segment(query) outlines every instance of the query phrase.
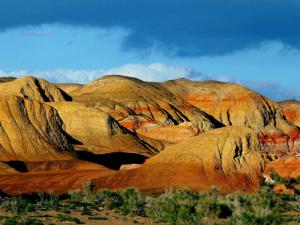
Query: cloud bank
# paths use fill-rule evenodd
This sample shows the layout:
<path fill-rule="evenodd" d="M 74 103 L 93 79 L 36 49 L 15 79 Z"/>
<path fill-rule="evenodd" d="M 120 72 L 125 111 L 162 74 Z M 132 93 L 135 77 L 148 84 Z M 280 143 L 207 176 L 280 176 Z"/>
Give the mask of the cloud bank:
<path fill-rule="evenodd" d="M 268 81 L 264 82 L 254 82 L 247 80 L 236 79 L 231 76 L 221 75 L 223 76 L 218 76 L 203 74 L 194 70 L 189 67 L 169 65 L 158 63 L 154 63 L 150 64 L 127 64 L 120 67 L 108 69 L 109 70 L 68 70 L 64 69 L 36 71 L 26 71 L 24 70 L 7 72 L 0 69 L 0 77 L 18 77 L 26 75 L 31 75 L 37 77 L 43 78 L 51 82 L 58 83 L 77 83 L 84 84 L 92 81 L 104 75 L 124 75 L 138 78 L 145 81 L 163 82 L 163 81 L 181 78 L 185 78 L 193 80 L 216 80 L 224 82 L 234 82 L 248 87 L 270 98 L 275 101 L 281 101 L 289 99 L 293 99 L 300 100 L 300 90 L 288 88 L 276 83 Z"/>
<path fill-rule="evenodd" d="M 0 13 L 0 30 L 4 30 L 17 27 L 28 26 L 38 26 L 44 24 L 65 24 L 73 26 L 106 28 L 115 27 L 120 27 L 131 31 L 123 43 L 123 50 L 144 50 L 153 46 L 159 46 L 165 49 L 171 54 L 184 56 L 222 55 L 243 49 L 251 48 L 265 41 L 279 41 L 296 49 L 300 49 L 300 32 L 299 28 L 300 22 L 300 1 L 292 0 L 193 0 L 188 1 L 180 0 L 130 0 L 130 2 L 121 0 L 90 0 L 86 1 L 80 0 L 55 0 L 51 1 L 29 0 L 25 1 L 15 0 L 1 2 Z"/>

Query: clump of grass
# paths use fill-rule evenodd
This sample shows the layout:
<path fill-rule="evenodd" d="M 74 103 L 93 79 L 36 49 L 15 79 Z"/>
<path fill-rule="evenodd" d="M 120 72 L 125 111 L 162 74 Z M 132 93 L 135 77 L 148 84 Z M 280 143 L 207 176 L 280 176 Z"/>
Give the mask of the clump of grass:
<path fill-rule="evenodd" d="M 272 212 L 273 211 L 263 211 L 259 214 L 251 212 L 243 211 L 245 212 L 239 213 L 230 218 L 226 223 L 228 225 L 235 225 L 239 224 L 244 225 L 257 225 L 255 224 L 264 225 L 279 225 L 284 224 L 284 222 L 283 218 L 280 214 Z"/>
<path fill-rule="evenodd" d="M 158 222 L 164 222 L 172 224 L 179 224 L 183 223 L 188 224 L 196 224 L 201 220 L 201 215 L 197 212 L 196 207 L 199 196 L 192 192 L 187 190 L 179 190 L 174 193 L 168 192 L 158 197 L 148 197 L 147 200 L 146 211 L 146 215 L 151 218 Z"/>
<path fill-rule="evenodd" d="M 40 210 L 46 211 L 53 210 L 59 210 L 61 207 L 60 201 L 58 196 L 53 193 L 37 193 L 38 199 L 36 203 L 36 205 L 39 209 Z"/>
<path fill-rule="evenodd" d="M 134 189 L 130 188 L 129 188 L 120 192 L 120 194 L 122 201 L 121 200 L 122 203 L 119 208 L 120 212 L 124 215 L 143 216 L 145 215 L 145 207 L 146 203 L 145 199 L 141 196 L 139 192 Z"/>
<path fill-rule="evenodd" d="M 15 217 L 11 217 L 6 219 L 5 218 L 4 225 L 43 225 L 43 224 L 39 219 L 33 218 L 35 219 L 19 216 L 13 216 Z"/>
<path fill-rule="evenodd" d="M 102 190 L 98 192 L 97 193 L 97 203 L 108 209 L 116 209 L 120 208 L 123 204 L 123 200 L 120 194 L 117 192 L 112 191 L 108 190 Z"/>
<path fill-rule="evenodd" d="M 86 206 L 83 206 L 82 208 L 81 215 L 92 215 L 92 211 L 91 211 L 90 207 Z"/>
<path fill-rule="evenodd" d="M 82 222 L 78 218 L 70 216 L 70 215 L 63 214 L 59 214 L 57 217 L 58 221 L 61 222 L 72 222 L 78 224 L 82 224 Z"/>
<path fill-rule="evenodd" d="M 19 214 L 22 213 L 31 212 L 35 210 L 36 209 L 35 205 L 26 198 L 25 198 L 21 196 L 16 196 L 18 197 L 14 197 L 8 198 L 1 202 L 1 203 L 0 207 L 4 210 L 8 212 L 14 212 Z"/>

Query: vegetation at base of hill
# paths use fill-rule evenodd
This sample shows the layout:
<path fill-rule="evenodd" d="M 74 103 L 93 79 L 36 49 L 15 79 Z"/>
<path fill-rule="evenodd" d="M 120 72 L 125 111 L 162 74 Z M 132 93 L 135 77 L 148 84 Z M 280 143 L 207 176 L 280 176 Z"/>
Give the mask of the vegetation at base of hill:
<path fill-rule="evenodd" d="M 210 224 L 239 225 L 254 225 L 258 224 L 267 225 L 294 224 L 300 224 L 300 195 L 279 195 L 274 193 L 272 185 L 268 185 L 264 184 L 256 193 L 248 194 L 237 193 L 225 195 L 220 195 L 216 188 L 206 193 L 196 193 L 185 189 L 173 191 L 168 191 L 159 195 L 144 195 L 134 189 L 129 188 L 121 191 L 101 190 L 97 191 L 92 183 L 88 181 L 81 190 L 71 190 L 67 196 L 62 196 L 58 197 L 53 194 L 45 194 L 39 193 L 28 196 L 21 196 L 5 198 L 1 198 L 0 212 L 4 215 L 0 216 L 1 223 L 7 225 L 11 224 L 18 225 L 39 225 L 44 223 L 42 213 L 56 212 L 55 216 L 52 216 L 51 223 L 60 222 L 67 222 L 75 224 L 80 224 L 84 223 L 76 215 L 86 216 L 87 220 L 109 220 L 110 218 L 106 215 L 102 215 L 103 210 L 113 210 L 123 216 L 136 218 L 137 217 L 146 217 L 151 219 L 155 222 L 161 222 L 169 224 L 190 225 Z M 288 182 L 279 177 L 271 175 L 275 178 L 285 182 Z"/>

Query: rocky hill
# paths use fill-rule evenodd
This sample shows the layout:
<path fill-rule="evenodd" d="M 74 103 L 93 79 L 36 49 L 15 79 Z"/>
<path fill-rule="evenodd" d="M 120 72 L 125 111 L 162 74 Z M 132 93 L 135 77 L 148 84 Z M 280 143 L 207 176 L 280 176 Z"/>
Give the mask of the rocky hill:
<path fill-rule="evenodd" d="M 192 105 L 202 110 L 215 118 L 220 122 L 227 126 L 243 126 L 255 129 L 260 134 L 260 141 L 266 150 L 279 152 L 279 154 L 284 153 L 291 153 L 293 154 L 300 151 L 300 130 L 296 126 L 285 119 L 283 111 L 280 105 L 261 95 L 249 89 L 238 84 L 212 81 L 206 81 L 200 82 L 183 79 L 164 82 L 162 86 L 168 89 L 177 96 L 182 98 Z"/>
<path fill-rule="evenodd" d="M 10 81 L 0 83 L 0 95 L 13 95 L 39 101 L 46 102 L 58 102 L 63 101 L 70 100 L 70 97 L 61 90 L 55 86 L 48 83 L 46 80 L 29 76 L 25 76 L 18 79 L 13 79 Z"/>
<path fill-rule="evenodd" d="M 181 98 L 176 96 L 168 90 L 155 83 L 145 82 L 135 78 L 116 76 L 105 76 L 88 84 L 82 86 L 69 93 L 73 97 L 74 101 L 84 102 L 94 106 L 106 112 L 116 119 L 121 125 L 141 135 L 155 139 L 164 140 L 173 143 L 177 143 L 186 138 L 223 126 L 223 125 L 199 109 L 186 102 Z"/>
<path fill-rule="evenodd" d="M 129 186 L 152 192 L 163 191 L 167 188 L 180 188 L 187 187 L 197 191 L 204 191 L 216 185 L 225 193 L 236 191 L 250 192 L 255 190 L 264 176 L 269 176 L 270 169 L 279 170 L 286 176 L 295 176 L 299 171 L 300 135 L 298 119 L 299 103 L 290 101 L 277 103 L 249 89 L 238 84 L 209 81 L 200 82 L 182 79 L 158 83 L 146 82 L 133 78 L 114 75 L 103 77 L 85 85 L 69 84 L 51 84 L 45 80 L 28 76 L 16 79 L 0 79 L 0 191 L 11 194 L 30 193 L 36 191 L 55 191 L 59 193 L 66 193 L 68 189 L 79 188 L 87 181 L 92 180 L 98 188 L 124 188 Z"/>
<path fill-rule="evenodd" d="M 62 122 L 55 109 L 43 103 L 36 101 L 15 96 L 0 96 L 0 148 L 1 152 L 0 157 L 1 161 L 19 160 L 26 161 L 34 161 L 66 159 L 70 159 L 72 157 L 68 153 L 73 150 L 73 148 L 68 139 L 65 133 L 62 129 Z"/>

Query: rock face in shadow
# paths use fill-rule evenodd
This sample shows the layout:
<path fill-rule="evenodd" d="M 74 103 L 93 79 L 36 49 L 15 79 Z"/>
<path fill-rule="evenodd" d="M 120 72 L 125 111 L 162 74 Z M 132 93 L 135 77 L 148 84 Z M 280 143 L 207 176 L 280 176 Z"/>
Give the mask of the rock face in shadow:
<path fill-rule="evenodd" d="M 191 105 L 164 88 L 155 83 L 146 82 L 133 78 L 114 75 L 115 76 L 105 76 L 88 84 L 82 86 L 69 93 L 72 96 L 74 101 L 78 101 L 88 103 L 106 112 L 117 120 L 121 125 L 138 134 L 155 139 L 163 140 L 173 143 L 177 143 L 186 137 L 194 136 L 221 126 L 223 125 L 217 121 L 212 117 Z"/>
<path fill-rule="evenodd" d="M 8 82 L 0 83 L 0 95 L 13 95 L 30 99 L 43 102 L 56 102 L 65 101 L 69 99 L 71 97 L 69 97 L 61 90 L 55 86 L 48 83 L 46 80 L 33 77 L 29 76 L 25 76 Z"/>
<path fill-rule="evenodd" d="M 0 176 L 3 175 L 16 174 L 19 172 L 5 163 L 1 162 L 0 162 Z"/>
<path fill-rule="evenodd" d="M 115 119 L 99 109 L 91 107 L 81 103 L 71 102 L 62 102 L 58 103 L 48 103 L 57 110 L 59 115 L 63 121 L 65 130 L 69 135 L 80 143 L 75 146 L 76 150 L 89 151 L 95 154 L 103 154 L 116 152 L 135 153 L 147 156 L 152 156 L 158 152 L 156 149 L 140 139 L 125 128 L 121 127 Z"/>
<path fill-rule="evenodd" d="M 54 83 L 51 85 L 54 85 L 65 92 L 66 93 L 71 93 L 69 92 L 73 91 L 82 86 L 83 85 L 78 84 L 66 83 Z"/>
<path fill-rule="evenodd" d="M 278 103 L 282 106 L 284 115 L 288 121 L 292 122 L 293 123 L 297 126 L 300 127 L 300 102 L 298 101 L 287 101 L 283 102 Z"/>
<path fill-rule="evenodd" d="M 261 174 L 265 165 L 265 158 L 261 151 L 259 142 L 257 138 L 257 133 L 251 129 L 242 127 L 228 127 L 214 130 L 189 139 L 179 144 L 168 147 L 157 155 L 147 160 L 146 163 L 135 169 L 127 170 L 122 170 L 109 177 L 103 177 L 93 180 L 100 188 L 115 188 L 134 187 L 146 191 L 162 191 L 166 188 L 189 188 L 196 191 L 203 191 L 207 190 L 213 186 L 219 186 L 222 192 L 243 191 L 253 191 L 258 187 L 261 179 Z"/>
<path fill-rule="evenodd" d="M 280 105 L 261 95 L 251 90 L 237 84 L 212 81 L 208 81 L 200 82 L 183 79 L 168 81 L 162 84 L 162 86 L 168 89 L 176 95 L 184 99 L 189 103 L 211 115 L 219 121 L 227 126 L 240 126 L 249 127 L 256 130 L 260 133 L 260 141 L 265 148 L 265 150 L 278 152 L 280 154 L 294 154 L 300 151 L 300 132 L 298 128 L 286 120 Z"/>
<path fill-rule="evenodd" d="M 0 160 L 5 161 L 13 160 L 34 161 L 61 159 L 71 159 L 70 153 L 73 149 L 67 137 L 62 129 L 62 122 L 55 109 L 49 106 L 39 102 L 14 96 L 0 96 Z"/>

